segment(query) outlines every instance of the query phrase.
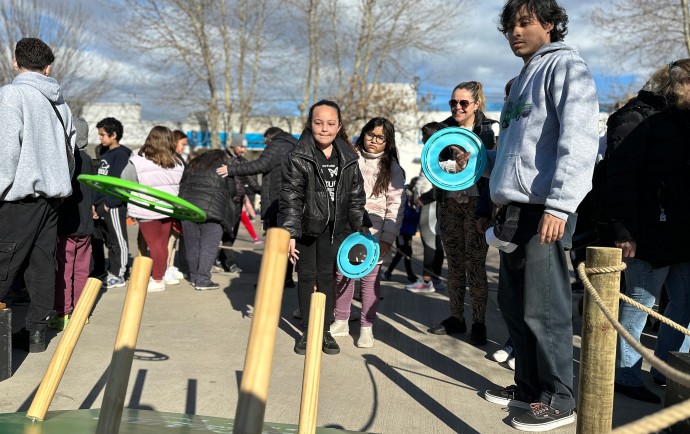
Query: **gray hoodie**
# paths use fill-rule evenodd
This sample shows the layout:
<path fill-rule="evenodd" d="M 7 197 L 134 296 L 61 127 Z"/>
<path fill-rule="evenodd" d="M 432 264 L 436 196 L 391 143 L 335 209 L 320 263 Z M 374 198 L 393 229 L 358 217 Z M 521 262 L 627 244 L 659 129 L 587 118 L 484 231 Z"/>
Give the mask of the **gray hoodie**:
<path fill-rule="evenodd" d="M 502 205 L 512 202 L 527 204 L 544 204 L 548 213 L 565 220 L 568 214 L 574 212 L 591 187 L 592 175 L 599 146 L 598 122 L 599 112 L 595 85 L 588 67 L 575 50 L 559 42 L 543 45 L 525 65 L 513 84 L 510 93 L 501 113 L 499 144 L 496 151 L 488 151 L 488 162 L 485 174 L 490 173 L 490 185 L 492 201 Z"/>
<path fill-rule="evenodd" d="M 70 174 L 67 159 L 64 130 L 49 101 L 55 102 L 65 124 L 73 150 L 76 149 L 75 134 L 71 112 L 61 95 L 59 83 L 54 79 L 35 72 L 23 72 L 16 76 L 12 83 L 0 88 L 0 201 L 15 201 L 30 196 L 35 197 L 40 196 L 53 198 L 66 197 L 72 193 Z"/>

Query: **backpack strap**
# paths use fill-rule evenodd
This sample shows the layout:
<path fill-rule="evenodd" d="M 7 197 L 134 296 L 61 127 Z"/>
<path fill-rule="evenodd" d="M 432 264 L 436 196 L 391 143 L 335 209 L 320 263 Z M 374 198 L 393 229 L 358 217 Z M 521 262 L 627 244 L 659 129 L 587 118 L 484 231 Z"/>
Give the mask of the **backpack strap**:
<path fill-rule="evenodd" d="M 61 115 L 58 110 L 55 103 L 53 101 L 49 100 L 53 108 L 62 127 L 65 139 L 65 146 L 67 157 L 68 165 L 70 173 L 70 179 L 74 172 L 75 166 L 75 162 L 74 151 L 71 145 L 67 131 L 63 120 Z"/>

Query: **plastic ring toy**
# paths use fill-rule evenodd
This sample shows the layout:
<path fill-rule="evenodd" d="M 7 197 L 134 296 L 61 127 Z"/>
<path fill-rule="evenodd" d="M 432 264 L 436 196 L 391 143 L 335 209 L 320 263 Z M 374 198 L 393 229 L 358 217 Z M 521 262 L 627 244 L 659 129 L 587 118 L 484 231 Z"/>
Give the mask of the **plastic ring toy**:
<path fill-rule="evenodd" d="M 486 165 L 486 151 L 480 138 L 475 134 L 467 129 L 456 127 L 449 127 L 438 131 L 429 138 L 423 148 L 421 156 L 421 165 L 424 173 L 432 184 L 442 189 L 450 191 L 457 191 L 465 189 L 475 184 L 482 174 Z M 466 168 L 458 173 L 448 173 L 439 165 L 439 157 L 442 151 L 449 146 L 458 146 L 470 152 L 470 157 Z"/>
<path fill-rule="evenodd" d="M 165 192 L 134 182 L 114 177 L 102 175 L 89 175 L 84 174 L 78 176 L 77 180 L 85 185 L 115 198 L 174 218 L 196 222 L 202 222 L 206 220 L 206 216 L 203 210 L 183 199 Z M 154 201 L 148 198 L 148 197 L 160 200 L 161 202 Z M 132 192 L 140 193 L 142 195 L 137 195 Z"/>
<path fill-rule="evenodd" d="M 343 241 L 338 250 L 337 257 L 337 266 L 341 273 L 346 277 L 354 279 L 358 279 L 363 277 L 370 273 L 375 268 L 379 258 L 380 252 L 379 244 L 373 235 L 370 234 L 364 235 L 359 232 L 354 232 Z M 352 264 L 349 259 L 349 252 L 354 246 L 361 244 L 366 248 L 366 257 L 363 263 L 357 264 Z"/>

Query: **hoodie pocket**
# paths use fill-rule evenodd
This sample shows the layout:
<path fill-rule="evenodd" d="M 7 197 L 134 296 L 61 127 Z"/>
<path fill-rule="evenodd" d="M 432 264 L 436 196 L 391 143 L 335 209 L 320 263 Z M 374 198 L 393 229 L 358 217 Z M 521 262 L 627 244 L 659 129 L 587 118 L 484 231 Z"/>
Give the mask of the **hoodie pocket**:
<path fill-rule="evenodd" d="M 522 173 L 522 161 L 519 154 L 508 154 L 506 157 L 507 161 L 505 166 L 504 173 L 501 174 L 505 183 L 514 185 L 522 193 L 528 196 L 534 195 L 526 185 Z"/>
<path fill-rule="evenodd" d="M 16 250 L 16 242 L 4 242 L 0 244 L 0 281 L 6 281 L 8 277 L 11 261 Z"/>

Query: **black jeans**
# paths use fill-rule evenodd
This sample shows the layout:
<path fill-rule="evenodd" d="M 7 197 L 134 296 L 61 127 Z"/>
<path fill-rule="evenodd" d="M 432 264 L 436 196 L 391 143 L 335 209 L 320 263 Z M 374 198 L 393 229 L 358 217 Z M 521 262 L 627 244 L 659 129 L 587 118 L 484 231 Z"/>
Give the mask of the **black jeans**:
<path fill-rule="evenodd" d="M 311 302 L 311 296 L 314 291 L 314 284 L 316 284 L 318 292 L 325 294 L 326 298 L 324 320 L 324 332 L 329 330 L 334 310 L 334 271 L 336 255 L 343 238 L 337 237 L 331 245 L 331 225 L 329 225 L 324 232 L 317 236 L 305 236 L 296 240 L 296 248 L 299 252 L 298 269 L 298 289 L 299 305 L 305 327 L 308 325 Z"/>
<path fill-rule="evenodd" d="M 194 223 L 189 221 L 183 220 L 182 225 L 185 243 L 186 257 L 189 270 L 189 280 L 194 284 L 206 284 L 210 283 L 211 277 L 211 270 L 217 254 L 219 243 L 221 240 L 223 229 L 219 223 L 213 222 Z"/>
<path fill-rule="evenodd" d="M 228 231 L 227 229 L 223 229 L 221 242 L 224 247 L 232 247 L 234 244 L 239 226 L 242 207 L 242 203 L 235 203 L 234 210 L 234 219 L 235 225 L 232 231 Z M 236 265 L 236 257 L 234 251 L 228 248 L 224 248 L 217 252 L 218 258 L 221 262 L 223 267 L 227 272 L 233 265 Z"/>
<path fill-rule="evenodd" d="M 26 327 L 30 332 L 47 328 L 47 318 L 52 314 L 55 296 L 55 283 L 57 264 L 55 256 L 57 241 L 57 210 L 59 206 L 59 199 L 30 198 L 15 202 L 0 202 L 0 300 L 4 300 L 15 279 L 24 264 L 28 264 L 24 274 L 24 278 L 31 300 L 26 319 Z"/>
<path fill-rule="evenodd" d="M 539 234 L 534 235 L 527 244 L 518 246 L 512 253 L 500 252 L 500 263 L 498 293 L 498 303 L 514 346 L 516 363 L 515 380 L 521 398 L 533 402 L 539 401 L 559 410 L 566 411 L 576 408 L 573 393 L 572 299 L 566 249 L 570 248 L 576 216 L 572 214 L 566 224 L 564 237 L 560 241 L 550 244 L 539 244 Z"/>

